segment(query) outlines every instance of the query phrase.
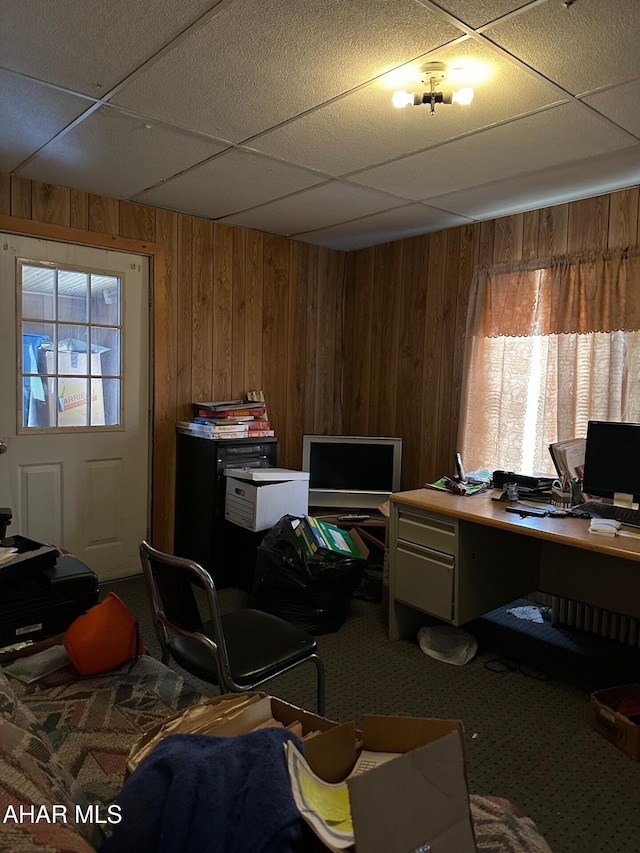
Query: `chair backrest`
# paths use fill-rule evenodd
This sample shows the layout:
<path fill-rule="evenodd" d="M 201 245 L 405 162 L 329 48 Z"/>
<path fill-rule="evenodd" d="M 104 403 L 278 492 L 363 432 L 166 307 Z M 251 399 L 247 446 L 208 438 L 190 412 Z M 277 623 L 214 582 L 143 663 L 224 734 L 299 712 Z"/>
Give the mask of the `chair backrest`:
<path fill-rule="evenodd" d="M 196 562 L 159 551 L 144 540 L 140 546 L 141 561 L 155 628 L 164 651 L 171 651 L 170 633 L 182 635 L 202 644 L 216 659 L 220 676 L 224 679 L 230 672 L 226 645 L 215 584 L 210 574 Z M 194 586 L 203 589 L 206 607 L 207 634 L 203 633 L 203 621 L 194 591 Z"/>

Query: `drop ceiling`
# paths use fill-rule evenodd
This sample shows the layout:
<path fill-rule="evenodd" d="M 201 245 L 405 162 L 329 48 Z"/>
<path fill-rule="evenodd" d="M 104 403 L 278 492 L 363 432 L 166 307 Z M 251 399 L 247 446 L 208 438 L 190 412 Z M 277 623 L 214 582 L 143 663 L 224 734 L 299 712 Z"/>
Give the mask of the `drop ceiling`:
<path fill-rule="evenodd" d="M 640 184 L 640 0 L 323 0 L 92 0 L 59 0 L 49 3 L 3 0 L 0 27 L 0 171 L 90 192 L 174 210 L 345 251 Z M 474 69 L 475 98 L 469 106 L 443 105 L 394 109 L 390 98 L 396 88 L 415 88 L 416 67 L 431 59 Z"/>

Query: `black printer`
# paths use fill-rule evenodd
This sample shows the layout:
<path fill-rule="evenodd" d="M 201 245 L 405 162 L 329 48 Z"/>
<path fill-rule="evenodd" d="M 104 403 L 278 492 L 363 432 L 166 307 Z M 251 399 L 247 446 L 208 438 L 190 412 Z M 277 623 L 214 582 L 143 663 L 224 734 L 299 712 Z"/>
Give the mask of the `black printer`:
<path fill-rule="evenodd" d="M 0 565 L 0 648 L 26 641 L 38 641 L 63 632 L 75 618 L 97 603 L 99 595 L 99 585 L 97 575 L 87 566 L 71 555 L 60 555 L 56 549 L 45 550 L 46 546 L 32 549 L 33 557 L 23 552 L 24 559 L 13 565 Z M 9 537 L 0 543 L 5 547 L 17 541 L 20 546 L 24 544 L 24 537 Z"/>

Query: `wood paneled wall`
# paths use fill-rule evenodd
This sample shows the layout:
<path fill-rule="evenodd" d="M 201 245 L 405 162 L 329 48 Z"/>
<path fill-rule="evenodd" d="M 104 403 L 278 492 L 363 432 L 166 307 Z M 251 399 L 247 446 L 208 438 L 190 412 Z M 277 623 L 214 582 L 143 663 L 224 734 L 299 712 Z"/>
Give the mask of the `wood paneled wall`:
<path fill-rule="evenodd" d="M 0 174 L 0 215 L 59 227 L 60 240 L 69 228 L 151 244 L 162 249 L 166 271 L 154 291 L 153 508 L 153 539 L 158 548 L 172 547 L 175 461 L 175 421 L 189 416 L 193 399 L 238 397 L 249 390 L 263 390 L 281 448 L 281 465 L 299 467 L 304 432 L 397 435 L 404 439 L 403 489 L 414 488 L 451 470 L 457 442 L 467 301 L 475 264 L 638 244 L 640 187 L 399 241 L 345 254 L 181 214 Z"/>
<path fill-rule="evenodd" d="M 38 236 L 89 242 L 112 235 L 114 248 L 127 248 L 127 241 L 140 242 L 140 252 L 162 253 L 164 274 L 155 278 L 153 297 L 153 458 L 152 533 L 155 546 L 171 550 L 173 539 L 175 463 L 175 420 L 190 418 L 192 400 L 240 398 L 247 390 L 264 390 L 270 418 L 280 442 L 280 463 L 285 467 L 300 467 L 303 432 L 341 432 L 342 317 L 345 257 L 344 253 L 163 210 L 0 174 L 0 214 L 7 228 L 21 226 Z"/>
<path fill-rule="evenodd" d="M 345 301 L 344 370 L 344 433 L 396 435 L 403 437 L 403 489 L 417 488 L 427 481 L 452 473 L 458 433 L 463 361 L 463 344 L 468 298 L 474 266 L 574 252 L 637 245 L 639 241 L 639 187 L 623 191 L 412 238 L 347 254 Z"/>

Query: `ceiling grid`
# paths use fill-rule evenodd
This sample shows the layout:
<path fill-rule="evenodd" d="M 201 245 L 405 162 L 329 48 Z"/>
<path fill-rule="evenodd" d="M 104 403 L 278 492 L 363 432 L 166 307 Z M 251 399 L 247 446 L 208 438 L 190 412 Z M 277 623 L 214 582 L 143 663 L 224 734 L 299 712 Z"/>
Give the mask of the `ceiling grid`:
<path fill-rule="evenodd" d="M 347 250 L 608 192 L 640 183 L 640 4 L 635 0 L 577 0 L 567 6 L 562 0 L 329 0 L 314 5 L 304 0 L 150 0 L 132 4 L 116 0 L 56 0 L 56 4 L 26 4 L 21 0 L 3 0 L 3 20 L 0 26 L 0 171 L 103 195 L 161 207 L 334 248 Z M 412 89 L 417 68 L 428 59 L 473 69 L 475 97 L 469 106 L 441 104 L 394 109 L 390 100 L 395 88 Z"/>

